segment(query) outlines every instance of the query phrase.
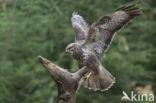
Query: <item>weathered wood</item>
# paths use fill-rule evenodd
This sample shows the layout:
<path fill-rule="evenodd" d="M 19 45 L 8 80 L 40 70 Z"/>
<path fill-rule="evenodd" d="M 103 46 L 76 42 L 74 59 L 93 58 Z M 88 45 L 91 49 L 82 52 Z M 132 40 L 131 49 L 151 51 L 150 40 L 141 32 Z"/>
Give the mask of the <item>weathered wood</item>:
<path fill-rule="evenodd" d="M 57 103 L 75 103 L 76 101 L 76 97 L 77 91 L 78 91 L 80 86 L 82 85 L 83 81 L 83 79 L 82 78 L 85 73 L 87 73 L 87 71 L 86 67 L 82 67 L 84 68 L 78 70 L 77 72 L 73 73 L 71 73 L 64 69 L 60 67 L 55 64 L 54 64 L 45 58 L 44 58 L 40 56 L 38 57 L 41 63 L 45 69 L 49 72 L 50 76 L 54 79 L 56 83 L 58 88 L 58 92 Z"/>

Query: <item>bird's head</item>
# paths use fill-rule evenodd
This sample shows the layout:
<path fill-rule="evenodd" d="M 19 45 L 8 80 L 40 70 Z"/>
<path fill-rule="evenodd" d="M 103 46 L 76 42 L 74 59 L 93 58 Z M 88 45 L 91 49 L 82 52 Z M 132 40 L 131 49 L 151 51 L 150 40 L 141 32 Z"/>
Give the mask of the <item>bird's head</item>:
<path fill-rule="evenodd" d="M 77 48 L 77 44 L 76 43 L 72 43 L 68 45 L 67 44 L 66 51 L 66 52 L 70 54 L 71 55 L 73 55 Z"/>

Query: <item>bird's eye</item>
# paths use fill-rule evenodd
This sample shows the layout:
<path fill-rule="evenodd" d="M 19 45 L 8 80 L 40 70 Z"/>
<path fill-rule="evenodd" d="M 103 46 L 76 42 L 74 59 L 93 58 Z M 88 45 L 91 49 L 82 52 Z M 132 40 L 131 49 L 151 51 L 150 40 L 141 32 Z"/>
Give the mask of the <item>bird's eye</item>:
<path fill-rule="evenodd" d="M 72 47 L 67 48 L 70 50 L 71 50 L 75 49 Z"/>
<path fill-rule="evenodd" d="M 67 48 L 70 50 L 73 48 L 71 47 Z"/>

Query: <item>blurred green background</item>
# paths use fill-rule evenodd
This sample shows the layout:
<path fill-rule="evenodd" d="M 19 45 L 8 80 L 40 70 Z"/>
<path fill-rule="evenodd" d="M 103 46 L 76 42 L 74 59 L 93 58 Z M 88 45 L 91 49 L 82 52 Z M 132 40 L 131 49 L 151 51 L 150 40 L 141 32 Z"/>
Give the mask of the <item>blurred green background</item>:
<path fill-rule="evenodd" d="M 67 69 L 72 72 L 77 71 L 78 68 L 76 62 L 68 55 L 64 52 L 67 44 L 74 41 L 74 32 L 70 20 L 73 11 L 79 12 L 86 20 L 90 24 L 95 21 L 100 17 L 124 5 L 136 4 L 143 9 L 144 13 L 133 21 L 116 35 L 107 53 L 105 58 L 101 60 L 105 68 L 107 68 L 116 78 L 116 83 L 110 90 L 103 92 L 94 92 L 83 87 L 80 88 L 77 99 L 77 103 L 119 103 L 122 96 L 122 92 L 123 90 L 128 93 L 131 91 L 138 91 L 156 93 L 156 45 L 156 0 L 0 0 L 0 103 L 56 103 L 57 89 L 56 85 L 47 72 L 41 65 L 36 56 L 40 55 L 47 58 L 62 67 Z"/>

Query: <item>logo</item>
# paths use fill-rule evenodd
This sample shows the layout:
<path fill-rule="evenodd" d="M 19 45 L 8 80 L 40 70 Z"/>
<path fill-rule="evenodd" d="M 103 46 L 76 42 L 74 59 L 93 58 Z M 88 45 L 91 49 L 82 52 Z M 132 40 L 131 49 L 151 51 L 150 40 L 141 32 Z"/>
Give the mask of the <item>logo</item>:
<path fill-rule="evenodd" d="M 133 93 L 135 92 L 131 91 L 131 95 L 129 97 L 128 95 L 125 91 L 121 92 L 123 93 L 123 98 L 122 96 L 121 101 L 154 101 L 154 94 L 143 94 L 139 92 L 137 93 Z"/>

